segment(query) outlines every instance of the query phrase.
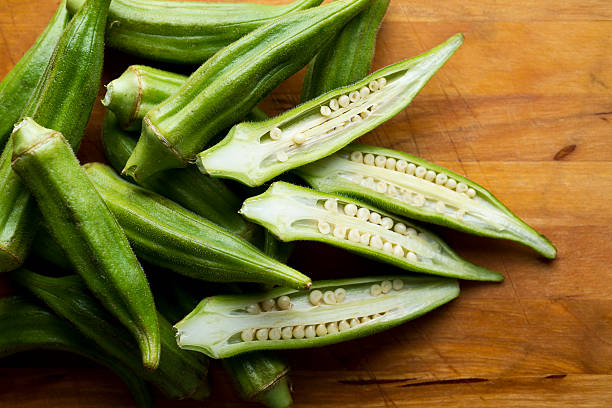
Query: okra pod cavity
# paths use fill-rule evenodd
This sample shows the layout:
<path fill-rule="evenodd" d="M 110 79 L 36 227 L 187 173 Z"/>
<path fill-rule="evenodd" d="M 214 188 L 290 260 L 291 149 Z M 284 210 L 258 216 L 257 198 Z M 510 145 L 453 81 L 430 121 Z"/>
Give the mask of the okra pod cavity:
<path fill-rule="evenodd" d="M 517 217 L 488 191 L 474 182 L 451 171 L 409 154 L 390 149 L 357 144 L 354 143 L 328 157 L 297 169 L 296 172 L 317 190 L 354 197 L 391 212 L 415 219 L 446 226 L 474 234 L 517 241 L 529 246 L 548 258 L 555 258 L 556 250 L 550 242 Z"/>
<path fill-rule="evenodd" d="M 285 5 L 265 5 L 249 3 L 225 3 L 143 0 L 112 0 L 106 39 L 109 46 L 127 53 L 155 60 L 181 64 L 201 64 L 219 50 L 259 27 L 277 18 L 290 13 L 319 5 L 322 0 L 297 0 Z M 68 0 L 69 11 L 75 12 L 83 5 L 84 0 Z"/>
<path fill-rule="evenodd" d="M 463 35 L 457 34 L 444 43 L 422 55 L 391 65 L 376 72 L 354 84 L 333 90 L 267 121 L 255 123 L 242 123 L 233 127 L 226 138 L 215 146 L 199 154 L 196 160 L 200 170 L 213 176 L 231 178 L 251 186 L 258 186 L 285 171 L 319 159 L 333 153 L 392 117 L 406 107 L 418 92 L 441 66 L 450 58 L 463 41 Z"/>
<path fill-rule="evenodd" d="M 145 115 L 140 139 L 124 170 L 125 173 L 137 180 L 143 180 L 158 172 L 169 168 L 184 167 L 195 160 L 196 155 L 214 135 L 242 118 L 264 97 L 285 79 L 300 69 L 314 56 L 321 46 L 353 17 L 366 7 L 370 0 L 338 0 L 323 6 L 293 13 L 281 17 L 248 34 L 220 51 L 193 73 L 177 93 Z"/>
<path fill-rule="evenodd" d="M 472 264 L 462 259 L 447 246 L 443 241 L 431 233 L 407 220 L 381 211 L 371 206 L 352 199 L 332 194 L 327 194 L 281 182 L 275 182 L 264 194 L 246 199 L 240 212 L 249 219 L 267 228 L 283 241 L 304 240 L 319 241 L 343 248 L 371 258 L 390 263 L 405 269 L 444 276 L 473 280 L 499 281 L 503 280 L 503 275 Z"/>
<path fill-rule="evenodd" d="M 205 299 L 184 319 L 174 326 L 177 330 L 177 341 L 180 347 L 201 352 L 213 358 L 223 358 L 254 350 L 303 348 L 326 345 L 361 337 L 387 329 L 419 316 L 457 297 L 460 289 L 455 280 L 436 277 L 388 276 L 323 281 L 315 282 L 310 291 L 294 291 L 287 289 L 278 289 L 256 294 L 214 296 Z"/>
<path fill-rule="evenodd" d="M 154 193 L 123 180 L 107 166 L 97 163 L 87 163 L 85 167 L 87 174 L 127 235 L 136 253 L 149 262 L 198 279 L 222 282 L 257 282 L 282 285 L 297 288 L 306 288 L 310 286 L 310 279 L 297 271 L 265 255 L 248 242 L 170 201 Z"/>
<path fill-rule="evenodd" d="M 16 126 L 12 136 L 14 146 L 12 167 L 33 195 L 52 234 L 72 264 L 83 278 L 90 289 L 119 320 L 129 329 L 138 341 L 146 367 L 156 368 L 160 357 L 160 343 L 158 323 L 152 296 L 146 277 L 121 228 L 89 180 L 64 137 L 60 133 L 41 127 L 30 118 L 26 118 Z"/>

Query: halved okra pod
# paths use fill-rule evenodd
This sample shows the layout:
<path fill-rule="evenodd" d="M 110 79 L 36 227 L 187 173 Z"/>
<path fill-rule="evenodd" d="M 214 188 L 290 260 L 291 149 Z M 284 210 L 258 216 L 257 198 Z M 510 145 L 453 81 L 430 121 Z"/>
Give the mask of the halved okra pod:
<path fill-rule="evenodd" d="M 105 366 L 116 373 L 128 387 L 139 408 L 153 407 L 148 388 L 143 379 L 119 360 L 107 354 L 91 341 L 80 334 L 76 328 L 34 302 L 21 296 L 12 296 L 0 299 L 0 358 L 26 351 L 42 349 L 63 351 L 78 354 Z"/>
<path fill-rule="evenodd" d="M 246 199 L 240 212 L 249 219 L 267 228 L 283 241 L 304 240 L 312 240 L 331 244 L 374 259 L 384 261 L 405 269 L 444 276 L 474 280 L 499 281 L 503 280 L 503 275 L 472 264 L 462 259 L 440 239 L 421 227 L 413 224 L 407 220 L 381 211 L 369 205 L 348 198 L 296 186 L 283 182 L 275 182 L 264 194 Z"/>
<path fill-rule="evenodd" d="M 147 190 L 123 180 L 110 167 L 97 163 L 89 163 L 84 166 L 89 177 L 127 235 L 136 253 L 149 262 L 195 278 L 211 281 L 228 282 L 238 281 L 277 284 L 297 288 L 306 288 L 310 286 L 310 279 L 299 272 L 267 256 L 247 241 L 181 207 L 173 202 Z"/>
<path fill-rule="evenodd" d="M 106 39 L 109 46 L 128 53 L 155 60 L 183 64 L 201 64 L 220 49 L 261 26 L 277 18 L 295 11 L 314 7 L 320 4 L 322 0 L 298 0 L 285 5 L 267 5 L 248 3 L 224 3 L 146 0 L 113 0 L 111 7 Z M 68 0 L 68 7 L 73 13 L 83 5 L 84 0 Z"/>
<path fill-rule="evenodd" d="M 462 176 L 412 155 L 390 149 L 357 144 L 354 143 L 326 158 L 296 169 L 296 173 L 306 180 L 313 187 L 321 191 L 354 197 L 391 212 L 416 219 L 446 226 L 482 236 L 507 239 L 520 242 L 531 247 L 547 258 L 554 258 L 557 250 L 546 238 L 539 234 L 516 216 L 489 192 L 484 188 Z"/>
<path fill-rule="evenodd" d="M 79 164 L 66 139 L 58 132 L 41 127 L 30 118 L 26 118 L 16 126 L 11 140 L 14 146 L 12 167 L 33 195 L 52 234 L 64 251 L 66 255 L 91 290 L 116 317 L 129 329 L 141 348 L 143 363 L 148 367 L 154 368 L 159 364 L 160 352 L 160 342 L 158 322 L 152 295 L 143 271 L 119 225 Z"/>
<path fill-rule="evenodd" d="M 304 66 L 330 37 L 334 35 L 353 17 L 366 7 L 370 0 L 338 0 L 323 6 L 293 13 L 279 18 L 250 33 L 221 50 L 192 74 L 178 92 L 148 113 L 144 119 L 141 137 L 124 170 L 126 174 L 137 180 L 143 180 L 158 172 L 169 168 L 184 167 L 194 161 L 196 155 L 214 135 L 242 118 L 264 97 L 284 80 Z"/>
<path fill-rule="evenodd" d="M 287 289 L 276 289 L 265 293 L 238 295 L 223 295 L 206 298 L 191 313 L 175 326 L 177 330 L 177 341 L 180 347 L 201 352 L 213 358 L 223 358 L 254 350 L 303 348 L 326 345 L 361 337 L 387 329 L 419 316 L 457 297 L 459 293 L 459 286 L 455 280 L 437 277 L 389 276 L 322 281 L 315 282 L 310 291 L 294 291 Z"/>
<path fill-rule="evenodd" d="M 457 34 L 444 43 L 422 55 L 391 65 L 376 72 L 354 84 L 333 90 L 267 121 L 255 123 L 242 123 L 233 127 L 227 137 L 215 146 L 199 154 L 196 160 L 200 170 L 213 176 L 231 178 L 251 186 L 257 186 L 288 170 L 322 158 L 338 150 L 392 117 L 406 107 L 418 92 L 441 66 L 450 58 L 463 41 L 463 35 Z"/>

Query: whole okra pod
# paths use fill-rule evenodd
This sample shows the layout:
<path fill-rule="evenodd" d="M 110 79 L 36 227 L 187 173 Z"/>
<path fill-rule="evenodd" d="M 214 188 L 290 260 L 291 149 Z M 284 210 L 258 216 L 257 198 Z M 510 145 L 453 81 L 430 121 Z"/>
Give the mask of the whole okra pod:
<path fill-rule="evenodd" d="M 138 406 L 142 408 L 152 407 L 151 397 L 147 386 L 142 378 L 116 358 L 109 355 L 91 341 L 79 333 L 76 328 L 36 303 L 22 296 L 13 296 L 0 299 L 0 357 L 5 357 L 17 353 L 40 349 L 65 351 L 78 354 L 105 366 L 116 373 L 123 381 L 130 390 Z"/>
<path fill-rule="evenodd" d="M 112 0 L 107 31 L 107 41 L 109 46 L 128 53 L 155 60 L 181 64 L 201 64 L 219 50 L 259 27 L 277 18 L 290 13 L 319 5 L 322 0 L 298 0 L 285 5 L 265 5 L 249 3 L 222 3 L 146 0 Z M 83 5 L 84 0 L 68 0 L 69 11 L 75 12 Z"/>
<path fill-rule="evenodd" d="M 65 27 L 71 18 L 66 8 L 66 1 L 63 0 L 46 28 L 33 45 L 21 58 L 13 68 L 0 83 L 0 149 L 3 148 L 11 133 L 14 123 L 17 122 L 31 95 L 34 91 L 37 83 L 43 74 L 53 51 Z"/>
<path fill-rule="evenodd" d="M 310 279 L 299 272 L 267 256 L 248 242 L 174 203 L 150 191 L 123 180 L 109 167 L 99 163 L 89 163 L 84 166 L 89 177 L 127 235 L 136 253 L 142 258 L 151 263 L 198 279 L 222 282 L 256 282 L 276 284 L 297 288 L 306 288 L 310 286 Z"/>
<path fill-rule="evenodd" d="M 144 119 L 141 137 L 124 170 L 125 173 L 137 180 L 143 180 L 158 172 L 169 168 L 184 167 L 194 160 L 196 155 L 214 135 L 246 115 L 255 105 L 281 82 L 304 66 L 316 53 L 321 46 L 353 17 L 367 6 L 371 0 L 339 0 L 320 7 L 293 13 L 279 18 L 250 33 L 221 50 L 192 74 L 179 91 L 160 105 L 148 112 Z"/>
<path fill-rule="evenodd" d="M 85 130 L 98 91 L 103 59 L 103 50 L 104 28 L 110 0 L 88 0 L 80 11 L 72 19 L 64 31 L 42 76 L 24 109 L 22 117 L 32 116 L 40 125 L 62 132 L 76 151 Z M 3 187 L 3 192 L 0 196 L 0 272 L 13 270 L 23 263 L 28 253 L 33 237 L 38 226 L 39 216 L 35 203 L 17 175 L 11 169 L 10 164 L 13 148 L 11 139 L 8 140 L 0 159 L 0 183 Z"/>
<path fill-rule="evenodd" d="M 12 136 L 14 148 L 12 166 L 34 197 L 52 234 L 64 251 L 70 261 L 92 291 L 103 303 L 132 333 L 141 348 L 143 362 L 147 367 L 154 368 L 159 364 L 160 346 L 159 328 L 152 295 L 143 271 L 119 225 L 79 164 L 68 143 L 61 133 L 41 127 L 30 118 L 26 118 L 16 126 Z"/>

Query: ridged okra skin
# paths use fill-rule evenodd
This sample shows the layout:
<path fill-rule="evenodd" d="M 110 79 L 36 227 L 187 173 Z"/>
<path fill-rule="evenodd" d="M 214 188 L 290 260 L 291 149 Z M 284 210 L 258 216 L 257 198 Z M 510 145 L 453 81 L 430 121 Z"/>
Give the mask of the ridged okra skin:
<path fill-rule="evenodd" d="M 335 152 L 392 117 L 405 108 L 433 75 L 454 53 L 463 41 L 463 35 L 457 34 L 442 44 L 419 56 L 396 63 L 380 70 L 351 85 L 335 89 L 267 121 L 255 123 L 241 123 L 233 127 L 227 136 L 218 144 L 198 155 L 197 164 L 202 172 L 218 177 L 232 178 L 250 186 L 257 186 L 286 171 L 317 160 Z"/>
<path fill-rule="evenodd" d="M 141 0 L 113 0 L 107 30 L 107 39 L 108 45 L 124 52 L 154 60 L 182 64 L 201 64 L 219 50 L 259 27 L 277 18 L 295 11 L 311 8 L 320 4 L 322 0 L 299 0 L 283 5 L 265 5 L 249 3 L 224 3 Z M 84 0 L 68 0 L 68 9 L 74 12 L 83 5 Z"/>
<path fill-rule="evenodd" d="M 12 296 L 0 299 L 0 357 L 5 357 L 17 353 L 41 349 L 63 351 L 78 354 L 105 366 L 115 372 L 123 381 L 130 390 L 139 408 L 152 407 L 151 397 L 146 383 L 130 369 L 119 360 L 107 354 L 88 339 L 78 333 L 77 329 L 68 323 L 34 302 L 22 296 Z"/>
<path fill-rule="evenodd" d="M 214 135 L 246 115 L 255 105 L 281 82 L 304 66 L 330 37 L 334 35 L 352 18 L 367 6 L 371 0 L 339 0 L 325 5 L 283 16 L 250 33 L 219 51 L 196 71 L 174 95 L 148 113 L 144 119 L 141 137 L 123 172 L 137 180 L 143 180 L 158 172 L 169 168 L 184 167 L 194 160 L 196 155 Z"/>
<path fill-rule="evenodd" d="M 127 235 L 136 253 L 142 258 L 151 263 L 197 279 L 222 282 L 256 282 L 282 285 L 297 288 L 308 288 L 311 282 L 307 276 L 267 256 L 251 244 L 167 199 L 152 192 L 123 180 L 109 167 L 99 163 L 89 163 L 84 166 L 89 177 Z"/>
<path fill-rule="evenodd" d="M 57 277 L 44 276 L 22 268 L 14 274 L 14 280 L 41 300 L 57 314 L 71 323 L 85 336 L 92 341 L 106 353 L 124 364 L 141 377 L 155 385 L 167 396 L 173 398 L 186 398 L 205 399 L 210 392 L 206 379 L 208 368 L 208 360 L 199 354 L 186 352 L 177 347 L 172 327 L 160 314 L 159 318 L 162 348 L 160 364 L 156 370 L 147 370 L 141 363 L 139 348 L 128 331 L 117 324 L 114 318 L 90 293 L 81 278 L 76 275 Z"/>
<path fill-rule="evenodd" d="M 62 34 L 44 72 L 24 109 L 22 117 L 31 116 L 41 125 L 64 133 L 76 152 L 85 129 L 98 91 L 103 59 L 103 46 L 104 28 L 110 0 L 89 0 L 78 14 L 74 16 Z M 11 138 L 8 140 L 0 159 L 0 185 L 9 193 L 0 195 L 0 271 L 10 271 L 23 263 L 28 253 L 38 222 L 38 213 L 26 188 L 6 163 L 10 162 L 13 149 Z"/>
<path fill-rule="evenodd" d="M 117 318 L 128 328 L 139 343 L 144 364 L 148 367 L 154 368 L 158 365 L 160 356 L 160 343 L 158 322 L 152 295 L 143 271 L 119 225 L 79 164 L 66 139 L 58 132 L 41 127 L 30 118 L 26 118 L 16 126 L 12 136 L 14 146 L 12 167 L 33 195 L 52 234 L 74 267 L 83 278 L 90 289 Z"/>
<path fill-rule="evenodd" d="M 503 275 L 472 264 L 461 258 L 439 238 L 423 228 L 414 224 L 407 220 L 381 211 L 369 205 L 346 197 L 324 193 L 282 182 L 275 182 L 264 194 L 246 199 L 240 212 L 249 219 L 267 228 L 283 241 L 306 240 L 319 241 L 343 248 L 370 258 L 390 263 L 402 268 L 419 272 L 470 280 L 499 281 L 503 280 Z"/>
<path fill-rule="evenodd" d="M 556 248 L 543 236 L 539 234 L 516 216 L 487 190 L 474 182 L 451 171 L 409 154 L 389 149 L 354 143 L 326 158 L 296 169 L 296 173 L 306 180 L 311 186 L 321 191 L 353 197 L 391 212 L 415 219 L 446 226 L 473 234 L 516 241 L 531 247 L 547 258 L 555 258 Z"/>
<path fill-rule="evenodd" d="M 65 27 L 71 18 L 66 8 L 65 0 L 60 3 L 56 12 L 46 28 L 33 45 L 23 56 L 0 83 L 0 149 L 3 148 L 11 133 L 15 122 L 17 122 L 31 95 L 34 91 L 37 83 L 43 74 L 55 47 Z"/>
<path fill-rule="evenodd" d="M 397 276 L 385 276 L 315 282 L 309 291 L 296 291 L 282 288 L 255 294 L 214 296 L 206 298 L 187 316 L 174 326 L 177 330 L 177 341 L 180 347 L 201 352 L 213 358 L 224 358 L 255 350 L 290 349 L 328 345 L 376 333 L 417 317 L 457 297 L 459 293 L 459 286 L 455 280 L 437 277 Z"/>
<path fill-rule="evenodd" d="M 373 0 L 369 6 L 346 25 L 336 37 L 318 53 L 308 65 L 302 88 L 301 102 L 307 101 L 334 89 L 354 83 L 368 75 L 374 54 L 376 35 L 389 4 L 389 0 Z"/>

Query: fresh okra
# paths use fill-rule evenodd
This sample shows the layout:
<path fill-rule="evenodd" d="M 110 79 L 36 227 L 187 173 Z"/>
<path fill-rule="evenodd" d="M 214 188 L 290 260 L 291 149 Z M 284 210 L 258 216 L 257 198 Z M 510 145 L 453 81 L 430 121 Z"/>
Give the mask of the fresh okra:
<path fill-rule="evenodd" d="M 333 153 L 395 115 L 407 106 L 418 92 L 433 75 L 453 54 L 463 41 L 463 35 L 457 34 L 444 43 L 424 54 L 386 67 L 352 85 L 333 90 L 267 121 L 255 123 L 242 123 L 233 127 L 227 137 L 217 145 L 199 154 L 196 161 L 200 170 L 213 176 L 232 178 L 251 186 L 257 186 L 285 171 L 319 159 Z"/>
<path fill-rule="evenodd" d="M 70 17 L 64 0 L 60 4 L 55 14 L 46 28 L 33 45 L 23 56 L 0 83 L 0 149 L 3 148 L 11 133 L 14 123 L 17 122 L 29 98 L 34 91 L 37 83 L 43 74 L 53 51 L 65 27 L 69 21 Z"/>
<path fill-rule="evenodd" d="M 20 296 L 13 296 L 0 299 L 0 357 L 5 357 L 13 354 L 37 349 L 58 350 L 78 354 L 103 365 L 115 372 L 123 381 L 130 390 L 139 408 L 147 408 L 152 406 L 151 398 L 147 386 L 141 378 L 119 360 L 107 354 L 89 340 L 83 336 L 72 326 L 49 311 L 30 300 Z"/>
<path fill-rule="evenodd" d="M 89 163 L 84 166 L 89 177 L 127 235 L 136 253 L 142 258 L 149 262 L 198 279 L 222 282 L 258 282 L 282 285 L 297 288 L 306 288 L 310 286 L 310 279 L 299 272 L 267 256 L 248 242 L 240 238 L 170 201 L 150 191 L 123 180 L 107 166 L 97 163 Z"/>
<path fill-rule="evenodd" d="M 334 35 L 353 17 L 366 7 L 371 0 L 338 0 L 325 5 L 283 16 L 250 33 L 221 50 L 198 69 L 173 96 L 146 114 L 140 139 L 124 170 L 126 174 L 137 180 L 143 180 L 158 172 L 169 168 L 184 167 L 194 160 L 196 155 L 214 135 L 246 115 L 255 105 L 281 82 L 304 66 L 330 37 Z"/>
<path fill-rule="evenodd" d="M 213 358 L 223 358 L 254 350 L 303 348 L 326 345 L 361 337 L 387 329 L 419 316 L 457 297 L 460 291 L 456 280 L 436 277 L 391 276 L 387 277 L 372 277 L 314 282 L 310 291 L 294 291 L 283 288 L 257 294 L 213 296 L 205 299 L 187 316 L 175 326 L 177 330 L 177 341 L 180 347 L 201 352 Z"/>
<path fill-rule="evenodd" d="M 337 246 L 368 257 L 390 263 L 399 267 L 420 272 L 471 280 L 503 281 L 503 275 L 472 264 L 462 259 L 455 253 L 439 238 L 422 228 L 411 223 L 405 219 L 383 212 L 371 206 L 348 198 L 296 186 L 283 182 L 275 182 L 264 194 L 246 199 L 240 212 L 249 219 L 267 228 L 283 241 L 304 240 L 314 240 Z"/>
<path fill-rule="evenodd" d="M 111 7 L 106 39 L 109 46 L 128 53 L 155 60 L 181 64 L 201 64 L 219 50 L 259 27 L 277 18 L 296 11 L 314 7 L 320 4 L 322 0 L 298 0 L 285 5 L 265 5 L 249 3 L 224 3 L 142 0 L 113 0 Z M 68 0 L 69 11 L 75 12 L 83 5 L 84 0 Z"/>
<path fill-rule="evenodd" d="M 76 152 L 86 127 L 97 93 L 102 68 L 104 28 L 110 0 L 88 0 L 80 12 L 75 15 L 63 32 L 44 73 L 24 109 L 23 117 L 31 116 L 41 125 L 64 133 Z M 0 183 L 3 187 L 3 192 L 0 196 L 0 271 L 9 271 L 15 269 L 24 262 L 38 226 L 39 215 L 34 202 L 19 178 L 11 169 L 10 163 L 13 150 L 12 142 L 9 138 L 0 159 Z"/>
<path fill-rule="evenodd" d="M 80 166 L 69 145 L 61 133 L 41 127 L 30 118 L 26 118 L 16 126 L 11 139 L 14 146 L 12 167 L 33 195 L 51 232 L 89 288 L 104 304 L 131 332 L 138 341 L 145 366 L 154 368 L 158 365 L 160 356 L 160 342 L 158 322 L 152 295 L 143 271 L 122 230 Z"/>
<path fill-rule="evenodd" d="M 488 191 L 482 187 L 462 176 L 412 155 L 390 149 L 363 145 L 354 143 L 328 157 L 297 169 L 297 174 L 304 178 L 311 186 L 321 191 L 354 197 L 394 213 L 416 219 L 446 226 L 479 235 L 514 240 L 529 246 L 548 258 L 555 258 L 556 250 L 550 242 L 517 217 Z"/>

